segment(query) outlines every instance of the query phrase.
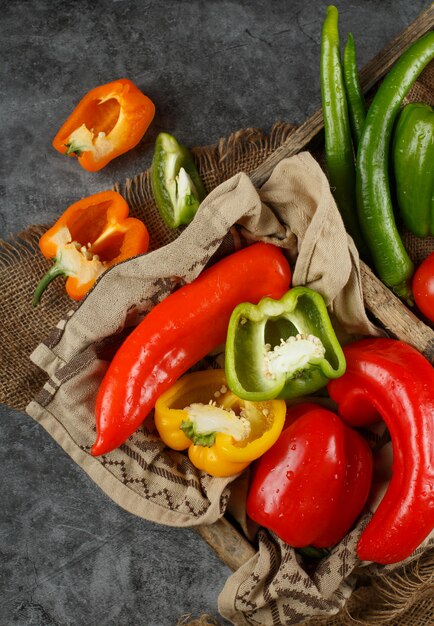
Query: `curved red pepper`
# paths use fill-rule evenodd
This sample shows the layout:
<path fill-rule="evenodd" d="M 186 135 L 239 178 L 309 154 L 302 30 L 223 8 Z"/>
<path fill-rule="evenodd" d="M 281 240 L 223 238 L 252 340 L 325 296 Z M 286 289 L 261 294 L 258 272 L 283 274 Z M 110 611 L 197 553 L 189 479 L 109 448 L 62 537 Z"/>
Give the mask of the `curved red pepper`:
<path fill-rule="evenodd" d="M 356 432 L 345 426 L 336 414 L 319 406 L 313 409 L 310 403 L 294 407 L 294 412 L 298 417 L 282 433 L 276 444 L 263 455 L 255 465 L 254 473 L 247 500 L 247 514 L 259 524 L 274 531 L 282 540 L 294 547 L 314 546 L 320 548 L 332 546 L 341 540 L 349 530 L 365 504 L 370 488 L 372 476 L 372 453 L 366 441 Z M 291 419 L 291 408 L 288 413 Z"/>
<path fill-rule="evenodd" d="M 386 493 L 368 525 L 361 535 L 357 548 L 359 559 L 385 564 L 394 563 L 407 558 L 429 534 L 434 526 L 434 369 L 419 352 L 406 343 L 394 339 L 381 338 L 361 340 L 344 348 L 348 368 L 343 377 L 330 383 L 328 388 L 331 398 L 337 402 L 339 413 L 346 422 L 353 425 L 368 424 L 380 416 L 384 419 L 391 436 L 394 456 L 392 477 Z"/>
<path fill-rule="evenodd" d="M 153 407 L 158 397 L 192 366 L 212 350 L 225 341 L 229 317 L 237 304 L 247 301 L 256 304 L 263 297 L 280 298 L 289 288 L 291 277 L 289 265 L 281 250 L 270 244 L 256 243 L 225 258 L 200 274 L 198 278 L 167 297 L 152 310 L 130 335 L 117 352 L 105 375 L 97 395 L 96 406 L 97 439 L 91 451 L 93 455 L 104 454 L 116 448 L 135 432 Z"/>

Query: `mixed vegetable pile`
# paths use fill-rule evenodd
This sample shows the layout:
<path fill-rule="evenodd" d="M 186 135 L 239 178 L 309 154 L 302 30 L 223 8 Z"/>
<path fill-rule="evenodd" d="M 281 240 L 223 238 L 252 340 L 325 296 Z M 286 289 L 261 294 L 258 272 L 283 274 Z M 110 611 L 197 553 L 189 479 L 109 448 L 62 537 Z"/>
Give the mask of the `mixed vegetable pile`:
<path fill-rule="evenodd" d="M 304 286 L 291 288 L 291 269 L 283 250 L 267 243 L 254 243 L 213 264 L 190 283 L 182 286 L 154 307 L 127 337 L 111 361 L 98 391 L 95 409 L 97 435 L 90 454 L 104 456 L 124 443 L 150 415 L 163 442 L 173 450 L 186 451 L 193 466 L 216 477 L 235 477 L 252 464 L 246 514 L 292 546 L 303 549 L 307 555 L 321 556 L 348 533 L 364 508 L 378 479 L 374 470 L 375 452 L 365 437 L 367 427 L 383 419 L 393 445 L 393 474 L 383 499 L 358 541 L 357 552 L 360 559 L 390 564 L 407 558 L 434 528 L 434 368 L 416 349 L 396 339 L 359 339 L 342 348 L 322 296 Z M 400 107 L 412 84 L 434 55 L 434 33 L 430 33 L 411 46 L 388 73 L 368 108 L 360 89 L 353 36 L 349 35 L 341 62 L 337 8 L 329 6 L 322 31 L 321 78 L 327 164 L 330 184 L 346 227 L 364 259 L 372 263 L 381 279 L 407 302 L 414 299 L 425 316 L 434 321 L 434 255 L 426 258 L 410 283 L 414 269 L 402 242 L 392 206 L 392 190 L 404 225 L 419 238 L 434 233 L 434 111 L 423 102 Z M 51 280 L 60 275 L 67 276 L 66 289 L 71 298 L 81 300 L 104 271 L 120 261 L 148 251 L 149 235 L 143 222 L 128 216 L 129 206 L 117 192 L 105 191 L 73 203 L 39 242 L 43 255 L 55 262 L 35 290 L 34 305 Z M 154 104 L 125 78 L 94 89 L 85 96 L 57 134 L 53 144 L 61 153 L 77 157 L 81 166 L 94 172 L 139 142 L 154 116 Z M 189 225 L 207 194 L 190 152 L 168 133 L 160 133 L 156 140 L 151 179 L 156 204 L 166 225 L 172 228 Z M 224 350 L 224 368 L 191 372 L 212 351 Z M 389 152 L 395 179 L 393 191 L 389 174 Z"/>

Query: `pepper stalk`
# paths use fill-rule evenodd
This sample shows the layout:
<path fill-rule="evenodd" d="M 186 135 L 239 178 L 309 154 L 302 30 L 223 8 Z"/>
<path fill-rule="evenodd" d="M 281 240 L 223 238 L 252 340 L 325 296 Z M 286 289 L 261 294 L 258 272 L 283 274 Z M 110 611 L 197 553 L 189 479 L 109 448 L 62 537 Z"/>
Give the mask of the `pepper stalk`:
<path fill-rule="evenodd" d="M 82 245 L 76 241 L 71 241 L 58 248 L 58 255 L 53 260 L 53 265 L 46 273 L 39 282 L 35 290 L 32 301 L 32 306 L 38 306 L 42 294 L 51 282 L 60 276 L 69 277 L 73 277 L 83 285 L 95 282 L 98 277 L 105 271 L 107 264 L 101 261 L 98 255 L 90 252 L 90 242 L 87 247 Z"/>
<path fill-rule="evenodd" d="M 188 420 L 184 420 L 181 424 L 180 428 L 191 441 L 196 445 L 200 445 L 210 447 L 215 443 L 215 439 L 218 432 L 224 433 L 231 436 L 236 441 L 241 441 L 249 437 L 251 430 L 250 421 L 242 415 L 237 416 L 234 411 L 225 409 L 211 404 L 194 403 L 184 409 L 188 416 Z"/>

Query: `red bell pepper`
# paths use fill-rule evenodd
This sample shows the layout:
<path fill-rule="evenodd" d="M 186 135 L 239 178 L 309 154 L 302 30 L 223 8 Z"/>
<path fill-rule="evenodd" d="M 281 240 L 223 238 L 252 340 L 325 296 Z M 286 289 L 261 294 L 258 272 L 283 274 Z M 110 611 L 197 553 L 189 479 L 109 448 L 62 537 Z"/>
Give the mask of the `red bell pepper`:
<path fill-rule="evenodd" d="M 201 273 L 197 279 L 171 294 L 156 306 L 132 332 L 117 352 L 106 373 L 97 394 L 96 407 L 97 438 L 91 452 L 95 456 L 107 453 L 119 446 L 136 431 L 153 407 L 158 397 L 173 385 L 179 377 L 216 347 L 225 342 L 229 319 L 235 306 L 246 301 L 256 304 L 262 297 L 280 298 L 288 290 L 291 278 L 289 265 L 282 251 L 270 244 L 256 243 L 225 258 Z"/>
<path fill-rule="evenodd" d="M 394 456 L 391 481 L 379 506 L 360 538 L 357 547 L 357 553 L 360 559 L 385 564 L 395 563 L 407 558 L 431 532 L 434 526 L 434 368 L 417 350 L 402 341 L 386 338 L 360 340 L 346 347 L 344 351 L 347 362 L 347 369 L 343 377 L 330 383 L 328 387 L 330 396 L 338 405 L 339 414 L 350 425 L 364 425 L 381 416 L 388 427 L 391 437 Z"/>
<path fill-rule="evenodd" d="M 349 530 L 363 508 L 369 493 L 372 476 L 372 453 L 367 443 L 359 434 L 343 424 L 339 417 L 332 412 L 319 406 L 315 408 L 310 404 L 294 406 L 295 415 L 300 416 L 284 430 L 276 443 L 255 464 L 253 476 L 247 499 L 247 515 L 259 524 L 274 531 L 282 540 L 294 547 L 303 548 L 310 545 L 319 548 L 331 547 L 341 540 Z M 291 421 L 291 408 L 287 415 Z"/>
<path fill-rule="evenodd" d="M 316 410 L 322 407 L 318 403 L 312 402 L 301 402 L 301 403 L 290 406 L 287 409 L 284 426 L 284 430 L 300 417 L 310 410 Z"/>

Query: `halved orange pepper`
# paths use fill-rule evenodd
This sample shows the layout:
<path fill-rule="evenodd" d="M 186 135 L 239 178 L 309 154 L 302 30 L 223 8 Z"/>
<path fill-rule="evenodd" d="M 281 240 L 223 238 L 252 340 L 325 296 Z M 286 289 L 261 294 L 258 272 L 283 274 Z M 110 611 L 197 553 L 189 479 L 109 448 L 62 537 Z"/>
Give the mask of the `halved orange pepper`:
<path fill-rule="evenodd" d="M 101 274 L 108 268 L 122 261 L 147 251 L 149 243 L 149 235 L 145 224 L 137 218 L 128 217 L 129 209 L 127 202 L 119 193 L 110 190 L 91 195 L 71 205 L 50 229 L 42 235 L 39 242 L 40 250 L 46 258 L 53 259 L 54 263 L 38 284 L 33 297 L 33 305 L 37 305 L 43 292 L 50 282 L 58 276 L 67 276 L 66 291 L 72 299 L 79 300 L 86 294 Z"/>
<path fill-rule="evenodd" d="M 224 370 L 206 370 L 188 374 L 184 376 L 158 398 L 155 405 L 155 424 L 161 438 L 166 445 L 176 450 L 188 450 L 188 456 L 195 467 L 215 477 L 224 477 L 236 475 L 242 471 L 254 460 L 258 458 L 276 442 L 283 428 L 286 412 L 285 400 L 275 400 L 260 402 L 251 402 L 240 399 L 228 389 Z"/>
<path fill-rule="evenodd" d="M 111 160 L 136 146 L 142 138 L 154 117 L 155 109 L 153 102 L 138 89 L 130 79 L 121 79 L 99 86 L 89 91 L 79 103 L 58 132 L 52 143 L 55 149 L 64 154 L 77 157 L 80 164 L 85 170 L 93 172 L 100 170 Z"/>

